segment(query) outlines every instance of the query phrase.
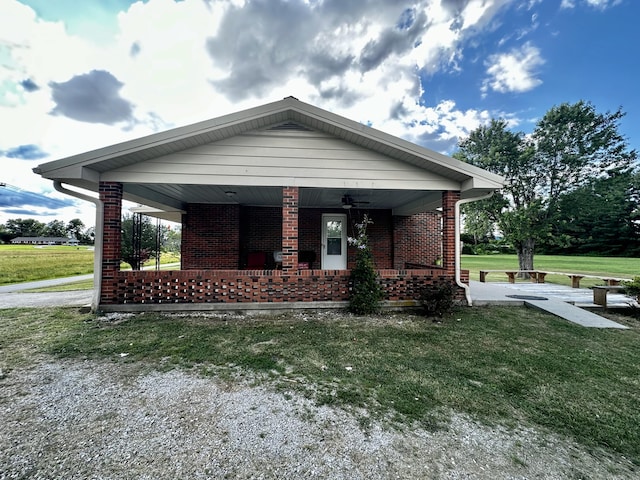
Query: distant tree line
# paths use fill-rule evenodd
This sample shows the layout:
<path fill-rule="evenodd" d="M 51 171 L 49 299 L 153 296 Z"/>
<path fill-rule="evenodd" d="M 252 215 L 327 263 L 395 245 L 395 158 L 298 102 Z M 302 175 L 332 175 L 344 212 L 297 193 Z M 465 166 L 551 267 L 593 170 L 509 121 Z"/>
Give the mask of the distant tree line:
<path fill-rule="evenodd" d="M 506 181 L 502 191 L 485 200 L 465 205 L 465 240 L 480 251 L 484 249 L 502 251 L 509 248 L 518 254 L 520 270 L 534 270 L 534 252 L 556 254 L 586 254 L 608 256 L 640 256 L 640 179 L 636 151 L 628 148 L 626 140 L 619 132 L 619 123 L 624 115 L 620 108 L 614 112 L 599 113 L 591 103 L 581 101 L 574 104 L 563 104 L 553 107 L 538 121 L 532 135 L 511 131 L 505 120 L 495 120 L 478 128 L 460 143 L 456 158 L 503 176 Z M 501 241 L 490 240 L 497 234 Z"/>
<path fill-rule="evenodd" d="M 75 219 L 71 220 L 67 223 L 59 220 L 54 220 L 46 224 L 34 219 L 26 219 L 18 218 L 8 220 L 4 225 L 0 225 L 0 239 L 2 243 L 8 243 L 13 239 L 19 237 L 65 237 L 77 239 L 80 244 L 94 244 L 94 227 L 86 228 L 83 222 L 79 219 Z"/>

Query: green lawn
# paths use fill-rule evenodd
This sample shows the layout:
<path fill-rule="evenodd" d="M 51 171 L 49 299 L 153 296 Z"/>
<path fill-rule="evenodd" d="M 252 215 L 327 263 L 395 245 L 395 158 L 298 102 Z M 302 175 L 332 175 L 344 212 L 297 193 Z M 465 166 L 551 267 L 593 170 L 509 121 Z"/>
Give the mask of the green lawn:
<path fill-rule="evenodd" d="M 481 421 L 509 426 L 531 426 L 572 438 L 590 448 L 625 457 L 640 465 L 640 328 L 637 320 L 628 320 L 630 331 L 583 328 L 533 310 L 514 307 L 484 307 L 459 310 L 439 324 L 420 317 L 400 313 L 369 317 L 357 317 L 337 313 L 241 318 L 230 316 L 207 317 L 142 314 L 119 323 L 109 323 L 71 309 L 24 309 L 0 310 L 0 368 L 8 375 L 14 368 L 28 366 L 43 354 L 61 358 L 111 360 L 115 370 L 121 362 L 133 362 L 150 369 L 187 369 L 202 375 L 215 375 L 231 382 L 238 375 L 248 375 L 256 381 L 284 391 L 294 388 L 319 402 L 344 407 L 358 415 L 361 407 L 375 418 L 391 418 L 400 423 L 417 422 L 428 428 L 440 428 L 447 423 L 449 411 L 464 412 Z M 366 427 L 367 416 L 358 417 Z"/>
<path fill-rule="evenodd" d="M 93 273 L 94 252 L 92 247 L 82 246 L 42 246 L 20 245 L 0 245 L 0 285 L 34 281 L 88 274 Z M 164 252 L 161 257 L 161 264 L 179 262 L 179 256 Z M 92 282 L 90 281 L 76 288 L 92 288 Z M 156 260 L 151 260 L 145 265 L 154 265 Z M 128 264 L 123 264 L 123 268 L 128 268 Z"/>
<path fill-rule="evenodd" d="M 640 275 L 640 258 L 610 257 L 569 256 L 534 255 L 534 267 L 539 270 L 572 273 L 582 273 L 591 275 L 608 276 L 620 278 L 632 278 Z M 517 255 L 500 255 L 463 255 L 461 262 L 463 269 L 469 269 L 471 280 L 479 280 L 479 270 L 499 270 L 518 269 Z M 566 275 L 547 275 L 545 282 L 570 285 L 571 281 Z M 506 275 L 498 273 L 492 273 L 487 276 L 487 281 L 502 282 L 508 281 Z M 600 280 L 584 278 L 580 284 L 581 288 L 604 284 Z"/>
<path fill-rule="evenodd" d="M 46 246 L 10 245 L 0 245 L 0 285 L 72 276 L 92 273 L 94 253 L 92 248 L 84 246 L 77 247 L 73 246 Z"/>

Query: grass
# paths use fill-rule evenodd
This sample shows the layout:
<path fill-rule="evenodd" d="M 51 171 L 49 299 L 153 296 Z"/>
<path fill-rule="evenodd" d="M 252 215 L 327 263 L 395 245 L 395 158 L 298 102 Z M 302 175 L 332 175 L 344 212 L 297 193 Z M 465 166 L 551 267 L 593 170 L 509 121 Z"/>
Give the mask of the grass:
<path fill-rule="evenodd" d="M 0 310 L 0 345 L 5 371 L 30 364 L 39 355 L 52 355 L 60 358 L 110 360 L 116 370 L 120 361 L 157 369 L 184 368 L 202 374 L 231 379 L 240 374 L 283 390 L 297 389 L 321 404 L 337 405 L 358 412 L 363 407 L 371 417 L 420 424 L 433 429 L 446 423 L 449 411 L 463 412 L 490 424 L 535 426 L 572 438 L 590 448 L 624 456 L 640 466 L 640 358 L 640 328 L 634 319 L 628 331 L 586 329 L 525 308 L 489 307 L 458 310 L 442 323 L 433 323 L 405 313 L 374 317 L 356 317 L 337 312 L 323 315 L 289 315 L 259 318 L 176 316 L 143 313 L 118 323 L 101 321 L 71 309 L 24 309 Z"/>
<path fill-rule="evenodd" d="M 2 275 L 0 279 L 0 285 L 27 282 L 89 274 L 93 273 L 94 253 L 92 247 L 58 246 L 4 245 L 0 245 L 0 271 Z M 169 253 L 163 253 L 161 257 L 161 264 L 179 262 L 179 256 Z M 93 285 L 90 280 L 84 285 L 73 289 L 91 289 Z M 156 265 L 153 259 L 145 264 L 149 266 Z M 123 269 L 129 266 L 123 263 Z"/>
<path fill-rule="evenodd" d="M 0 269 L 2 273 L 0 284 L 8 284 L 88 274 L 93 272 L 93 264 L 94 252 L 87 247 L 61 246 L 53 246 L 39 247 L 23 245 L 0 245 Z"/>
<path fill-rule="evenodd" d="M 89 290 L 93 289 L 94 285 L 94 281 L 92 278 L 88 280 L 73 281 L 72 282 L 46 287 L 35 288 L 22 290 L 23 292 L 28 293 L 58 292 L 74 291 L 83 290 Z"/>
<path fill-rule="evenodd" d="M 534 265 L 537 270 L 571 273 L 583 273 L 588 275 L 607 276 L 631 279 L 636 276 L 640 275 L 640 258 L 609 257 L 571 256 L 543 255 L 534 255 Z M 501 255 L 463 255 L 461 262 L 463 269 L 469 269 L 471 280 L 479 280 L 479 270 L 506 270 L 518 268 L 517 255 Z M 571 280 L 566 275 L 546 275 L 545 282 L 566 285 L 571 285 Z M 586 288 L 603 284 L 603 280 L 585 278 L 580 281 L 580 287 Z M 497 272 L 487 275 L 487 281 L 499 282 L 507 282 L 506 275 Z"/>

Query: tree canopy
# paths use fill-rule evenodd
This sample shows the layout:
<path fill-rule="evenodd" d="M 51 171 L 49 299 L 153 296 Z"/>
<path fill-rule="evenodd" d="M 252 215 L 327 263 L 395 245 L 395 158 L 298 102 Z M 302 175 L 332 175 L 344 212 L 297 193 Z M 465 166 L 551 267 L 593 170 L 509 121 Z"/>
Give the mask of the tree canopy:
<path fill-rule="evenodd" d="M 565 216 L 570 204 L 574 206 L 573 214 L 583 209 L 577 201 L 591 189 L 622 188 L 628 193 L 628 188 L 623 186 L 621 180 L 635 178 L 634 169 L 637 153 L 629 149 L 626 140 L 618 131 L 620 119 L 625 115 L 619 108 L 616 112 L 598 113 L 591 103 L 581 101 L 574 104 L 561 104 L 550 109 L 538 122 L 531 135 L 510 131 L 506 120 L 494 120 L 472 132 L 467 139 L 461 141 L 455 157 L 506 177 L 504 190 L 490 199 L 466 206 L 466 213 L 474 212 L 474 218 L 481 212 L 494 221 L 497 227 L 517 251 L 521 270 L 532 270 L 536 245 L 567 245 L 569 235 L 558 227 L 564 224 L 575 226 L 575 222 Z M 629 200 L 623 210 L 635 210 Z M 580 221 L 587 221 L 583 214 Z"/>
<path fill-rule="evenodd" d="M 74 219 L 66 224 L 60 220 L 53 220 L 46 224 L 34 219 L 28 219 L 16 218 L 7 220 L 4 225 L 0 225 L 0 239 L 4 242 L 8 242 L 12 239 L 18 237 L 67 237 L 77 239 L 80 243 L 87 244 L 93 243 L 93 238 L 91 234 L 91 229 L 86 230 L 83 222 L 79 219 Z"/>

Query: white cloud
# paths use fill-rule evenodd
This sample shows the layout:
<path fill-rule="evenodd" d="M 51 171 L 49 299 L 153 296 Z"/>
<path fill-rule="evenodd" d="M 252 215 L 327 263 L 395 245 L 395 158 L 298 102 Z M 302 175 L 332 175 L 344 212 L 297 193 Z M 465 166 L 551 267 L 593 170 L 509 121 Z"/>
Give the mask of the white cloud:
<path fill-rule="evenodd" d="M 334 1 L 301 1 L 271 0 L 267 2 L 212 0 L 151 0 L 135 3 L 117 15 L 117 33 L 113 41 L 99 44 L 95 39 L 71 35 L 63 23 L 43 21 L 31 9 L 15 0 L 3 0 L 0 11 L 0 122 L 5 130 L 0 138 L 0 152 L 22 145 L 34 145 L 51 156 L 45 160 L 22 164 L 9 183 L 34 188 L 41 179 L 30 172 L 35 163 L 82 152 L 165 129 L 214 117 L 291 95 L 386 132 L 448 152 L 460 138 L 490 118 L 490 112 L 480 109 L 461 109 L 450 99 L 434 105 L 422 105 L 420 76 L 458 69 L 464 43 L 494 26 L 497 13 L 515 0 L 415 0 L 404 5 L 386 0 Z M 542 63 L 539 50 L 528 46 L 519 51 L 493 57 L 485 87 L 500 91 L 524 91 L 539 83 L 534 69 Z M 100 86 L 103 98 L 121 108 L 115 112 L 107 107 L 97 118 L 82 108 L 80 92 Z"/>
<path fill-rule="evenodd" d="M 561 9 L 570 9 L 575 8 L 578 3 L 583 3 L 590 7 L 602 10 L 621 4 L 621 0 L 562 0 L 561 5 L 560 4 Z"/>
<path fill-rule="evenodd" d="M 491 55 L 487 61 L 487 71 L 488 77 L 484 80 L 482 89 L 484 93 L 493 90 L 501 93 L 514 92 L 524 92 L 533 89 L 542 83 L 542 80 L 536 77 L 538 67 L 544 64 L 545 62 L 539 49 L 529 43 L 525 43 L 520 49 L 514 49 L 507 53 Z"/>

